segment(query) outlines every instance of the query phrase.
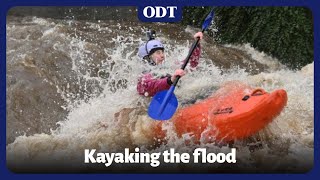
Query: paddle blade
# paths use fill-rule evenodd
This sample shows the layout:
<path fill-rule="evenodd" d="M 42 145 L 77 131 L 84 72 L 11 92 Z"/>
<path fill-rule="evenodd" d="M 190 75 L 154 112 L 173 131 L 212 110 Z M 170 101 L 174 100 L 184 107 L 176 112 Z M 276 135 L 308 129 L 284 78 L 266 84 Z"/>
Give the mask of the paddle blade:
<path fill-rule="evenodd" d="M 207 16 L 204 21 L 202 25 L 202 30 L 205 31 L 209 26 L 214 16 L 214 13 L 213 8 L 211 11 Z"/>
<path fill-rule="evenodd" d="M 149 116 L 154 119 L 159 120 L 167 120 L 171 118 L 177 109 L 178 103 L 177 99 L 172 90 L 172 88 L 171 88 L 167 91 L 162 91 L 156 94 L 153 98 L 149 106 L 148 113 Z"/>

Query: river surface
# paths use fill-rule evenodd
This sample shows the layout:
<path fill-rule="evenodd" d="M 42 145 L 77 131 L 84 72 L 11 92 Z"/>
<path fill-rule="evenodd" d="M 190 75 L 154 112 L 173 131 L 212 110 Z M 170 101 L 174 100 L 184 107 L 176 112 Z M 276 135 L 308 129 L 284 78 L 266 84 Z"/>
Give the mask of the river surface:
<path fill-rule="evenodd" d="M 141 152 L 158 152 L 174 148 L 178 152 L 191 152 L 198 147 L 206 148 L 210 152 L 230 152 L 231 146 L 237 148 L 237 164 L 199 164 L 194 168 L 176 164 L 153 170 L 149 164 L 125 166 L 115 165 L 115 171 L 140 173 L 147 172 L 195 172 L 220 172 L 234 172 L 245 173 L 256 172 L 299 173 L 306 172 L 313 167 L 314 139 L 314 64 L 312 63 L 297 71 L 290 70 L 276 59 L 254 49 L 248 44 L 237 45 L 229 44 L 225 45 L 217 44 L 214 39 L 206 34 L 202 43 L 203 51 L 198 68 L 182 78 L 175 93 L 179 101 L 179 108 L 190 105 L 210 95 L 226 83 L 234 82 L 246 84 L 253 87 L 260 87 L 269 92 L 278 89 L 286 89 L 288 96 L 288 103 L 282 113 L 265 128 L 248 139 L 236 141 L 231 145 L 210 143 L 190 144 L 185 143 L 189 136 L 177 137 L 174 132 L 168 133 L 168 143 L 155 146 L 150 128 L 155 122 L 142 110 L 136 107 L 147 107 L 148 98 L 139 96 L 136 90 L 137 79 L 145 69 L 149 69 L 160 74 L 172 73 L 176 69 L 180 67 L 179 62 L 185 58 L 193 41 L 192 35 L 200 30 L 171 23 L 144 23 L 132 21 L 55 19 L 30 16 L 20 17 L 8 16 L 6 29 L 7 33 L 7 71 L 6 76 L 7 110 L 7 162 L 9 169 L 18 172 L 111 172 L 102 164 L 87 165 L 83 163 L 84 149 L 95 149 L 102 152 L 123 152 L 125 148 L 133 149 L 138 146 Z M 165 44 L 166 62 L 159 68 L 147 67 L 137 56 L 137 48 L 145 39 L 145 33 L 148 28 L 155 29 L 158 37 Z M 125 108 L 135 110 L 131 115 L 118 115 Z M 164 128 L 171 129 L 173 125 L 168 122 Z"/>

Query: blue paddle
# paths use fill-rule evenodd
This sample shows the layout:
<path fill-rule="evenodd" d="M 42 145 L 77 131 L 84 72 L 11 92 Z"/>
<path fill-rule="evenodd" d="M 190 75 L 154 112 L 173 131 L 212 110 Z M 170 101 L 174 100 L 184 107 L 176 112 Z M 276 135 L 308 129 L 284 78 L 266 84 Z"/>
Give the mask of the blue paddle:
<path fill-rule="evenodd" d="M 169 90 L 166 90 L 159 92 L 153 97 L 148 110 L 148 115 L 152 118 L 156 120 L 167 120 L 171 118 L 175 112 L 178 106 L 178 101 L 174 93 L 175 88 L 181 76 L 177 76 L 174 81 Z M 197 38 L 196 42 L 194 42 L 184 63 L 181 68 L 183 70 L 185 69 L 194 50 L 198 44 L 201 38 Z M 207 16 L 202 25 L 202 32 L 204 32 L 209 26 L 213 18 L 214 15 L 213 8 L 210 13 Z"/>

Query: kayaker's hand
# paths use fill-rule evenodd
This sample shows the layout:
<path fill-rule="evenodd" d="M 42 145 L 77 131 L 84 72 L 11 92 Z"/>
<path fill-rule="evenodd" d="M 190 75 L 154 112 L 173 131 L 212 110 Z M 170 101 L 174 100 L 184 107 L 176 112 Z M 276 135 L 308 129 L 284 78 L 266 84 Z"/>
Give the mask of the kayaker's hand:
<path fill-rule="evenodd" d="M 199 36 L 200 40 L 204 39 L 203 38 L 203 33 L 202 32 L 198 32 L 194 35 L 194 38 L 196 41 Z"/>
<path fill-rule="evenodd" d="M 179 76 L 181 77 L 185 75 L 185 71 L 181 69 L 177 69 L 171 78 L 171 81 L 174 82 L 174 81 L 178 75 Z"/>

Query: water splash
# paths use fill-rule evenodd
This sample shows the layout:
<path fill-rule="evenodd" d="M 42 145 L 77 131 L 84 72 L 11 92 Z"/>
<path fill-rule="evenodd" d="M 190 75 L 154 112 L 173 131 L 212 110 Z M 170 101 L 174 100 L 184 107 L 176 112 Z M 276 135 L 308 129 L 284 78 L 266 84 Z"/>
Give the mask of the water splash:
<path fill-rule="evenodd" d="M 163 29 L 158 35 L 166 45 L 166 62 L 160 67 L 149 67 L 141 62 L 136 56 L 136 48 L 144 41 L 141 37 L 146 28 L 112 22 L 86 22 L 70 20 L 57 20 L 38 18 L 26 18 L 18 22 L 16 19 L 9 20 L 7 26 L 7 69 L 7 89 L 8 95 L 7 99 L 8 123 L 7 129 L 17 131 L 13 123 L 19 123 L 22 128 L 39 129 L 26 135 L 21 134 L 14 137 L 14 141 L 7 145 L 7 160 L 10 167 L 25 166 L 24 162 L 31 162 L 35 165 L 57 163 L 68 160 L 73 168 L 84 168 L 82 164 L 83 148 L 95 148 L 104 152 L 120 151 L 126 148 L 140 147 L 144 151 L 153 152 L 165 150 L 172 147 L 178 152 L 190 152 L 197 147 L 205 147 L 212 152 L 226 152 L 230 150 L 231 146 L 227 144 L 208 144 L 204 142 L 197 144 L 186 144 L 193 137 L 189 133 L 180 138 L 175 133 L 171 122 L 164 123 L 163 128 L 168 132 L 166 144 L 155 145 L 154 135 L 151 127 L 157 124 L 145 114 L 149 99 L 139 96 L 136 92 L 137 79 L 143 70 L 149 69 L 158 74 L 172 73 L 176 69 L 180 67 L 180 62 L 188 52 L 194 30 L 184 29 L 179 36 L 171 35 L 165 28 L 172 25 L 158 23 L 154 28 Z M 217 46 L 213 49 L 205 48 L 211 42 L 203 40 L 204 52 L 196 71 L 190 72 L 180 81 L 175 93 L 180 102 L 179 107 L 192 104 L 214 93 L 221 85 L 230 81 L 238 81 L 254 87 L 260 87 L 268 91 L 282 88 L 288 91 L 288 104 L 283 113 L 266 128 L 251 138 L 241 141 L 236 141 L 232 146 L 237 147 L 238 168 L 243 171 L 286 172 L 305 172 L 313 166 L 313 148 L 314 94 L 313 63 L 305 67 L 300 71 L 293 71 L 280 64 L 277 60 L 253 49 L 248 44 L 241 46 L 225 45 L 224 48 L 237 48 L 249 55 L 253 61 L 266 65 L 267 69 L 256 74 L 252 74 L 240 66 L 234 66 L 228 69 L 218 66 L 220 60 L 210 55 L 223 50 Z M 35 89 L 35 79 L 39 81 L 38 85 L 47 93 L 41 94 L 37 91 L 30 91 L 36 95 L 23 94 L 18 90 Z M 55 103 L 47 104 L 34 100 L 37 94 Z M 26 105 L 20 104 L 13 106 L 14 102 L 21 102 L 29 97 L 32 109 L 28 109 Z M 32 125 L 40 119 L 45 122 L 52 122 L 45 127 L 36 127 Z M 22 116 L 15 116 L 25 110 L 29 115 L 30 124 L 22 124 L 27 120 Z M 18 84 L 14 77 L 21 77 L 21 81 L 30 82 L 27 87 Z M 210 170 L 224 168 L 223 165 L 216 164 L 206 167 Z M 33 108 L 45 115 L 39 117 L 35 115 Z M 237 54 L 239 61 L 248 59 L 241 54 Z M 49 116 L 50 112 L 43 109 L 55 109 L 56 112 Z M 233 58 L 232 54 L 224 54 L 225 59 Z M 57 114 L 65 114 L 65 116 L 54 116 Z M 170 37 L 179 37 L 176 41 Z M 182 28 L 176 25 L 176 29 Z"/>

